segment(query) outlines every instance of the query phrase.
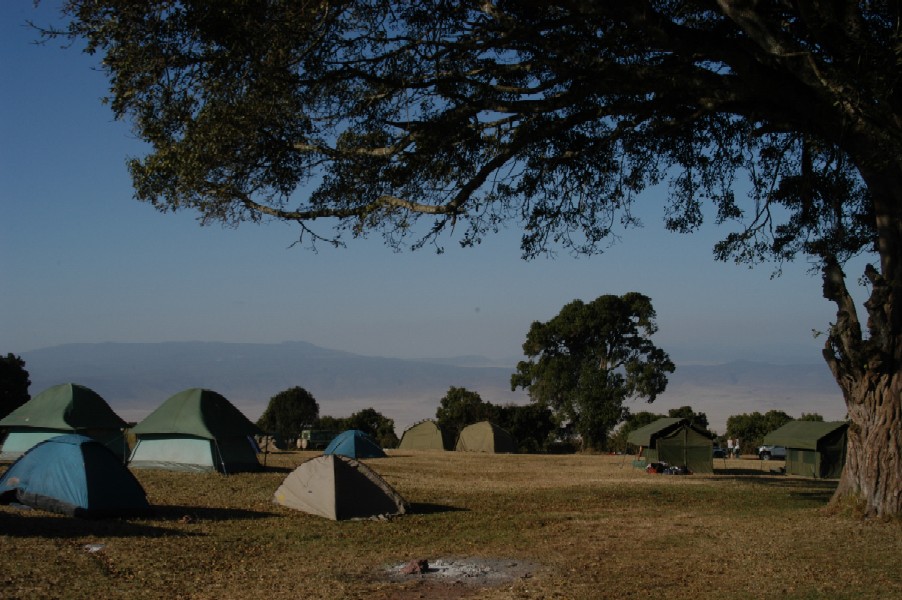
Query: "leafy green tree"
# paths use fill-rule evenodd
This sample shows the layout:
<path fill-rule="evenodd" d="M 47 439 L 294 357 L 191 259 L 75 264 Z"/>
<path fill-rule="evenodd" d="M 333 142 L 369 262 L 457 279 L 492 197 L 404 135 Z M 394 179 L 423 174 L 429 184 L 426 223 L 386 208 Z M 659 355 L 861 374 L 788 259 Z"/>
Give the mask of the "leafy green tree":
<path fill-rule="evenodd" d="M 823 416 L 817 413 L 802 413 L 800 417 L 796 420 L 802 421 L 806 421 L 823 422 L 824 420 Z"/>
<path fill-rule="evenodd" d="M 476 392 L 462 388 L 452 386 L 441 400 L 436 412 L 437 424 L 452 440 L 456 440 L 462 429 L 468 425 L 485 420 L 494 421 L 497 414 L 497 407 L 491 403 L 483 401 L 480 395 Z"/>
<path fill-rule="evenodd" d="M 294 387 L 278 393 L 270 399 L 268 406 L 257 422 L 258 427 L 267 432 L 275 434 L 284 440 L 292 440 L 297 438 L 302 430 L 310 428 L 319 416 L 319 406 L 315 399 L 308 391 L 301 387 Z"/>
<path fill-rule="evenodd" d="M 690 405 L 668 410 L 668 417 L 673 418 L 678 418 L 687 419 L 692 424 L 705 429 L 709 427 L 708 419 L 705 413 L 701 412 L 695 413 Z"/>
<path fill-rule="evenodd" d="M 836 306 L 836 318 L 826 331 L 823 355 L 844 396 L 852 424 L 844 472 L 833 499 L 860 498 L 867 514 L 902 515 L 902 259 L 902 117 L 898 52 L 902 39 L 902 5 L 897 2 L 724 1 L 572 2 L 401 0 L 394 2 L 299 3 L 230 1 L 173 3 L 156 0 L 66 0 L 64 29 L 46 34 L 83 38 L 111 79 L 109 103 L 117 118 L 128 118 L 149 152 L 129 162 L 137 198 L 165 211 L 196 210 L 202 222 L 220 221 L 231 225 L 273 218 L 297 223 L 305 240 L 336 243 L 377 230 L 391 246 L 442 244 L 444 235 L 459 235 L 461 245 L 472 245 L 509 223 L 522 229 L 522 253 L 528 258 L 562 247 L 580 255 L 597 252 L 624 229 L 638 224 L 631 207 L 648 187 L 669 184 L 664 220 L 669 229 L 690 233 L 708 216 L 731 226 L 714 253 L 721 260 L 782 262 L 804 256 L 820 269 L 824 297 Z M 875 259 L 862 273 L 871 292 L 862 319 L 846 284 L 846 261 L 865 252 Z M 313 230 L 318 219 L 335 224 L 334 235 Z"/>
<path fill-rule="evenodd" d="M 629 451 L 627 439 L 630 433 L 665 416 L 647 411 L 642 411 L 634 413 L 629 413 L 625 416 L 623 421 L 614 434 L 609 438 L 608 448 L 613 451 L 624 452 Z"/>
<path fill-rule="evenodd" d="M 771 410 L 764 414 L 759 412 L 747 413 L 731 416 L 727 419 L 726 428 L 726 434 L 727 438 L 739 439 L 744 452 L 748 452 L 760 446 L 765 435 L 777 429 L 786 423 L 792 421 L 792 417 L 782 411 Z"/>
<path fill-rule="evenodd" d="M 399 440 L 394 430 L 394 421 L 386 417 L 372 408 L 366 408 L 353 414 L 344 421 L 347 429 L 356 429 L 365 432 L 375 439 L 384 448 L 394 448 L 398 445 Z"/>
<path fill-rule="evenodd" d="M 348 423 L 348 418 L 341 418 L 325 415 L 326 416 L 321 416 L 315 420 L 311 428 L 316 429 L 330 431 L 340 432 L 351 428 Z"/>
<path fill-rule="evenodd" d="M 25 367 L 26 363 L 20 356 L 9 353 L 4 357 L 0 355 L 0 418 L 4 417 L 30 400 L 29 388 L 30 384 L 29 374 Z"/>
<path fill-rule="evenodd" d="M 546 450 L 550 441 L 550 437 L 557 427 L 552 412 L 549 408 L 535 404 L 519 405 L 511 405 L 496 407 L 494 419 L 498 425 L 510 433 L 518 445 L 518 451 L 525 453 L 531 453 L 542 452 Z"/>
<path fill-rule="evenodd" d="M 522 349 L 529 360 L 519 362 L 511 381 L 512 390 L 521 387 L 527 389 L 533 401 L 552 408 L 559 423 L 571 421 L 581 436 L 585 448 L 603 450 L 609 431 L 625 417 L 624 401 L 633 398 L 646 398 L 651 403 L 666 387 L 667 375 L 676 369 L 667 354 L 655 346 L 650 339 L 657 329 L 654 310 L 650 298 L 633 291 L 622 296 L 604 295 L 587 304 L 577 299 L 563 307 L 559 314 L 546 323 L 533 322 Z"/>

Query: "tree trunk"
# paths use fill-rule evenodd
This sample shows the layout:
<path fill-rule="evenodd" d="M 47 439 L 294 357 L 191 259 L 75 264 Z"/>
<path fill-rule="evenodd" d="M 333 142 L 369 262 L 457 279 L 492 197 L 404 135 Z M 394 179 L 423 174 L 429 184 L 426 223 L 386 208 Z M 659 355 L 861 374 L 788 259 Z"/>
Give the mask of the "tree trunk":
<path fill-rule="evenodd" d="M 850 421 L 846 462 L 840 481 L 831 503 L 832 507 L 837 508 L 850 503 L 859 506 L 864 514 L 870 516 L 902 516 L 902 404 L 902 372 L 885 374 L 869 373 L 844 389 Z"/>

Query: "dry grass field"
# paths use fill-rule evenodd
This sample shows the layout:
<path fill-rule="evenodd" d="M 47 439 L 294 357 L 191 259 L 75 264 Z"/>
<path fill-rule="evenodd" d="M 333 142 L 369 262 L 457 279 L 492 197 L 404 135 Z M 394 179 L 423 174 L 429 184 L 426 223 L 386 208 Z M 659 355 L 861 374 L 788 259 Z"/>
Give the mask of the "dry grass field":
<path fill-rule="evenodd" d="M 276 599 L 365 598 L 377 600 L 420 598 L 577 599 L 618 598 L 715 598 L 725 600 L 752 598 L 902 598 L 902 523 L 863 521 L 849 514 L 827 514 L 823 510 L 836 483 L 785 477 L 768 471 L 782 463 L 751 460 L 716 460 L 714 476 L 651 475 L 632 468 L 624 457 L 592 455 L 544 456 L 392 451 L 390 458 L 366 461 L 414 506 L 412 514 L 386 521 L 333 522 L 272 504 L 272 494 L 291 469 L 316 453 L 290 452 L 269 455 L 265 473 L 231 475 L 135 471 L 157 512 L 152 519 L 88 521 L 0 506 L 0 598 L 160 598 L 272 600 Z M 462 577 L 447 576 L 453 572 L 402 576 L 396 567 L 414 559 L 474 568 Z"/>

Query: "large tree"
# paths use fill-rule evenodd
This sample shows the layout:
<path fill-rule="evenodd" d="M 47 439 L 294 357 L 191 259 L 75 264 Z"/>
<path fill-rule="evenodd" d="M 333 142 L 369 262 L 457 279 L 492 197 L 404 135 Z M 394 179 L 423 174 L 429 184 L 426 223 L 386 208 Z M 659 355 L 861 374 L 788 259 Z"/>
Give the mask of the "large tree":
<path fill-rule="evenodd" d="M 457 439 L 462 429 L 468 425 L 486 420 L 494 422 L 498 413 L 498 407 L 489 402 L 483 400 L 478 392 L 473 391 L 460 387 L 451 386 L 445 396 L 441 398 L 436 413 L 436 419 L 439 427 L 453 440 Z"/>
<path fill-rule="evenodd" d="M 850 419 L 848 459 L 834 499 L 861 498 L 867 514 L 902 515 L 902 310 L 902 97 L 899 71 L 901 4 L 895 1 L 725 0 L 605 2 L 498 0 L 356 0 L 302 3 L 272 0 L 68 0 L 61 35 L 86 39 L 88 52 L 99 52 L 111 82 L 110 105 L 117 116 L 130 119 L 149 153 L 130 162 L 137 198 L 164 210 L 196 209 L 202 220 L 235 224 L 269 217 L 297 222 L 309 241 L 382 232 L 390 244 L 420 246 L 452 231 L 465 246 L 509 222 L 523 227 L 522 248 L 526 257 L 561 247 L 583 254 L 601 250 L 617 227 L 636 224 L 630 207 L 644 189 L 668 180 L 667 226 L 689 232 L 700 224 L 708 202 L 718 222 L 736 222 L 716 249 L 719 258 L 753 262 L 807 256 L 821 271 L 824 295 L 838 310 L 825 338 L 824 356 L 844 396 Z M 846 286 L 845 262 L 863 252 L 878 259 L 862 273 L 871 289 L 863 321 Z M 317 218 L 335 222 L 334 236 L 312 226 Z"/>
<path fill-rule="evenodd" d="M 0 418 L 4 417 L 30 400 L 29 387 L 31 383 L 28 372 L 25 367 L 25 361 L 19 356 L 9 353 L 4 357 L 0 354 Z"/>
<path fill-rule="evenodd" d="M 626 416 L 625 401 L 634 398 L 644 398 L 651 402 L 667 387 L 667 373 L 674 372 L 674 366 L 668 355 L 653 344 L 650 338 L 657 329 L 654 310 L 648 297 L 632 291 L 622 296 L 604 295 L 587 304 L 577 299 L 563 307 L 560 313 L 546 323 L 537 321 L 532 324 L 522 349 L 528 360 L 519 362 L 516 373 L 511 377 L 512 390 L 518 387 L 528 389 L 531 400 L 553 409 L 560 423 L 572 422 L 582 438 L 584 447 L 603 450 L 610 431 Z"/>
<path fill-rule="evenodd" d="M 286 441 L 293 440 L 299 437 L 302 430 L 310 428 L 319 417 L 319 406 L 312 394 L 302 387 L 296 386 L 280 392 L 271 398 L 267 407 L 256 423 L 263 430 L 269 433 L 274 433 Z"/>

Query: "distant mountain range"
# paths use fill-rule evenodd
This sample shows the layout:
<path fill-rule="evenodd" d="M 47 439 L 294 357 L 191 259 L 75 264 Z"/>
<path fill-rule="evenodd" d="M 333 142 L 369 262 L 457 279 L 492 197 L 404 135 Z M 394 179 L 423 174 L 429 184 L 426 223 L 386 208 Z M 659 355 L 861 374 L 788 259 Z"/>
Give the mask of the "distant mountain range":
<path fill-rule="evenodd" d="M 410 360 L 357 355 L 300 342 L 261 344 L 202 342 L 169 342 L 165 343 L 122 343 L 68 344 L 22 353 L 32 384 L 30 389 L 32 396 L 53 385 L 69 382 L 84 384 L 103 396 L 117 413 L 127 420 L 138 421 L 171 395 L 189 387 L 212 388 L 227 397 L 250 418 L 256 421 L 273 395 L 294 386 L 304 387 L 319 401 L 321 415 L 345 416 L 369 406 L 395 420 L 398 436 L 411 423 L 434 416 L 439 402 L 451 386 L 462 387 L 478 392 L 484 400 L 499 404 L 528 402 L 524 391 L 511 392 L 509 383 L 515 360 L 506 365 L 478 356 Z M 722 432 L 729 415 L 778 409 L 797 417 L 803 412 L 816 412 L 828 419 L 839 419 L 845 416 L 841 395 L 825 364 L 777 365 L 754 362 L 732 362 L 718 365 L 678 365 L 666 392 L 651 405 L 638 401 L 630 403 L 630 409 L 665 413 L 670 408 L 687 405 L 706 413 L 713 428 Z"/>

